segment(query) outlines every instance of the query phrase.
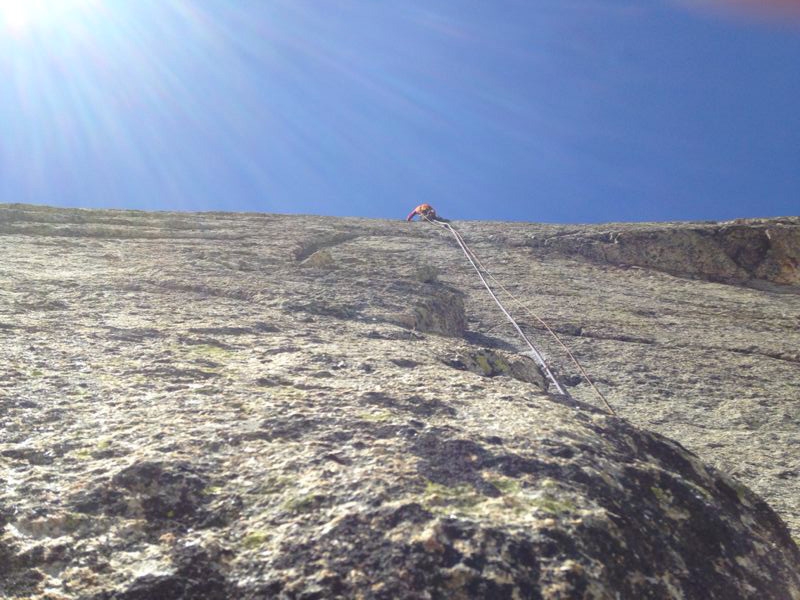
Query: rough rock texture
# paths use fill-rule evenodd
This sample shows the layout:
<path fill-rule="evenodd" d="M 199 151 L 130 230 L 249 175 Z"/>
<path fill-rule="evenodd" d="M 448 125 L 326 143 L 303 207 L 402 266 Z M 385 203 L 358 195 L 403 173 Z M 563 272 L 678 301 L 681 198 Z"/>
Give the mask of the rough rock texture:
<path fill-rule="evenodd" d="M 754 286 L 766 284 L 800 285 L 800 218 L 783 218 L 767 220 L 742 220 L 725 223 L 610 225 L 569 229 L 532 236 L 526 241 L 527 245 L 560 254 L 577 255 L 617 265 L 632 265 L 655 269 L 676 275 L 729 283 L 748 283 Z"/>
<path fill-rule="evenodd" d="M 609 416 L 533 320 L 516 311 L 575 399 L 545 394 L 543 379 L 446 234 L 427 224 L 251 214 L 192 214 L 62 210 L 0 204 L 0 598 L 140 600 L 156 598 L 749 598 L 800 599 L 800 552 L 791 536 L 800 534 L 800 346 L 796 219 L 734 223 L 570 227 L 472 222 L 455 224 L 496 276 L 559 331 L 602 388 L 621 417 Z"/>

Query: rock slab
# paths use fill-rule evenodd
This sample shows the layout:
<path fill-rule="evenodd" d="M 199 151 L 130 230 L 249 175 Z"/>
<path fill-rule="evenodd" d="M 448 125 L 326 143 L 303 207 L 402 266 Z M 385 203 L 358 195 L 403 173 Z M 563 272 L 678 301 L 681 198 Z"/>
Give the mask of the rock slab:
<path fill-rule="evenodd" d="M 713 243 L 743 271 L 719 258 L 684 254 L 682 272 L 667 266 L 675 240 L 694 238 L 698 224 L 649 225 L 654 237 L 640 225 L 607 227 L 627 237 L 643 236 L 653 254 L 597 255 L 581 249 L 600 229 L 525 224 L 455 223 L 484 262 L 564 338 L 603 388 L 620 417 L 609 416 L 529 316 L 520 311 L 520 322 L 542 347 L 572 397 L 548 395 L 543 378 L 449 239 L 427 224 L 251 214 L 189 214 L 70 210 L 0 204 L 0 477 L 0 597 L 17 599 L 284 598 L 747 598 L 800 599 L 797 481 L 799 296 L 791 273 L 797 223 L 789 220 L 743 224 L 775 233 L 767 245 L 741 223 L 702 225 L 730 231 Z"/>

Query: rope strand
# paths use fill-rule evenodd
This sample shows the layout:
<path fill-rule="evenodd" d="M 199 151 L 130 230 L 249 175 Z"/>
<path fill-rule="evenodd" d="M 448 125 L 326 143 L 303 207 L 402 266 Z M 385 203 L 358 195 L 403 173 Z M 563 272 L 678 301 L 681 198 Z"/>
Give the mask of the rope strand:
<path fill-rule="evenodd" d="M 515 320 L 505 308 L 492 289 L 484 277 L 483 274 L 473 258 L 471 252 L 466 244 L 449 224 L 433 220 L 423 217 L 429 222 L 437 224 L 450 231 L 453 235 L 468 260 L 475 270 L 489 294 L 529 347 L 534 358 L 543 370 L 560 394 L 566 395 L 566 393 L 550 370 L 541 354 L 524 333 Z"/>
<path fill-rule="evenodd" d="M 550 328 L 546 322 L 529 308 L 502 284 L 481 262 L 477 256 L 473 251 L 473 256 L 480 267 L 501 290 L 506 294 L 521 308 L 530 316 L 540 323 L 544 328 L 554 339 L 566 353 L 578 369 L 586 382 L 590 385 L 602 401 L 610 413 L 616 416 L 615 412 L 602 392 L 597 387 L 584 368 L 566 345 L 556 333 Z M 460 232 L 455 233 L 461 238 Z"/>
<path fill-rule="evenodd" d="M 583 377 L 601 399 L 610 413 L 616 416 L 615 412 L 606 398 L 593 382 L 584 368 L 562 340 L 547 324 L 544 320 L 531 310 L 502 284 L 484 265 L 467 244 L 459 232 L 448 223 L 433 220 L 423 215 L 424 219 L 428 222 L 439 226 L 450 231 L 470 263 L 477 273 L 490 295 L 530 348 L 534 358 L 557 389 L 562 394 L 567 395 L 550 370 L 541 354 L 530 341 L 510 314 L 505 308 L 495 294 L 484 277 L 484 273 L 507 295 L 530 316 L 542 325 L 566 353 L 579 370 Z"/>

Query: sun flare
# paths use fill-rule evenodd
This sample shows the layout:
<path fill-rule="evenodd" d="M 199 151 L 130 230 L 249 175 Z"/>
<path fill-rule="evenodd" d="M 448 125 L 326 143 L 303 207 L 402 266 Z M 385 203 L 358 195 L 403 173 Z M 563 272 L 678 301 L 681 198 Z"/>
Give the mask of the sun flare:
<path fill-rule="evenodd" d="M 98 0 L 0 0 L 0 33 L 5 32 L 16 36 L 20 36 L 45 26 L 49 27 L 58 26 L 63 19 L 79 12 L 84 11 L 97 4 Z"/>

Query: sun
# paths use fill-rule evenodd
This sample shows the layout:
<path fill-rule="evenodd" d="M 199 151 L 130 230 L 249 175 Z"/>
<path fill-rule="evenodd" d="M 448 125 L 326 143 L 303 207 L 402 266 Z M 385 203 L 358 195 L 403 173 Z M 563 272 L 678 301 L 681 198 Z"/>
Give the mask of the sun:
<path fill-rule="evenodd" d="M 13 33 L 21 33 L 26 29 L 31 19 L 34 15 L 31 6 L 38 3 L 31 3 L 22 1 L 8 0 L 0 0 L 0 18 L 5 29 Z"/>
<path fill-rule="evenodd" d="M 98 0 L 0 0 L 0 34 L 7 33 L 19 37 L 43 27 L 58 26 L 63 19 L 79 12 L 87 10 L 93 5 L 97 4 Z"/>

